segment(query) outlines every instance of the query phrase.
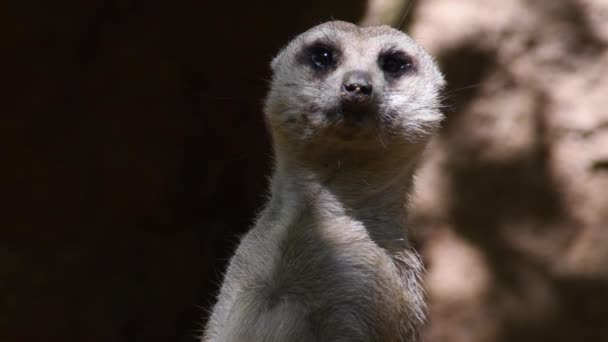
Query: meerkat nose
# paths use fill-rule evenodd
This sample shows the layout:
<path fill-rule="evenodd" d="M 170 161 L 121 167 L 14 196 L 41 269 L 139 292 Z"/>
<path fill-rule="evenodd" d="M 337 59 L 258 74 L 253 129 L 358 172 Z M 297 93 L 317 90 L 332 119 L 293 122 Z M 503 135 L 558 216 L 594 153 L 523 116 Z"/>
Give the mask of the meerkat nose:
<path fill-rule="evenodd" d="M 366 103 L 371 99 L 373 91 L 372 81 L 369 73 L 364 71 L 356 70 L 345 73 L 343 81 L 341 94 L 343 102 L 352 103 Z"/>

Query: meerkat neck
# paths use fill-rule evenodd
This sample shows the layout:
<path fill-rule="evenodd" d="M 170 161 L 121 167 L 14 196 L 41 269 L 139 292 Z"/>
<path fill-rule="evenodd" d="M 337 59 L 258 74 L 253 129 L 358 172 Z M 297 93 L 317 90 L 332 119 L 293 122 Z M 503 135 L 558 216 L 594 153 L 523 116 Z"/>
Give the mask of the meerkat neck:
<path fill-rule="evenodd" d="M 382 247 L 388 250 L 403 248 L 407 243 L 404 234 L 404 228 L 406 217 L 406 201 L 412 184 L 414 164 L 411 154 L 389 156 L 376 153 L 338 153 L 341 157 L 329 154 L 322 158 L 317 155 L 312 163 L 296 154 L 283 154 L 277 151 L 276 166 L 271 188 L 272 196 L 270 205 L 274 212 L 303 212 L 313 216 L 315 221 L 327 229 L 334 229 L 345 226 L 336 222 L 352 222 L 365 228 L 372 239 Z"/>

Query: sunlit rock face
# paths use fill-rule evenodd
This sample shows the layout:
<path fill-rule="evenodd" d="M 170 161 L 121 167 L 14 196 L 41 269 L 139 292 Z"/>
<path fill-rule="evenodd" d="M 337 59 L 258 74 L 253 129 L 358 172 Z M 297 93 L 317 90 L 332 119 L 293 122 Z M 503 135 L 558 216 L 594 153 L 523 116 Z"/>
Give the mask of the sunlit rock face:
<path fill-rule="evenodd" d="M 431 144 L 419 175 L 417 196 L 413 208 L 412 223 L 427 262 L 427 287 L 431 304 L 431 319 L 426 336 L 426 341 L 551 341 L 608 340 L 608 331 L 603 328 L 608 312 L 608 176 L 608 62 L 608 3 L 600 0 L 578 1 L 534 1 L 431 0 L 420 2 L 415 8 L 410 33 L 439 59 L 449 84 L 447 92 L 448 116 L 440 136 Z"/>

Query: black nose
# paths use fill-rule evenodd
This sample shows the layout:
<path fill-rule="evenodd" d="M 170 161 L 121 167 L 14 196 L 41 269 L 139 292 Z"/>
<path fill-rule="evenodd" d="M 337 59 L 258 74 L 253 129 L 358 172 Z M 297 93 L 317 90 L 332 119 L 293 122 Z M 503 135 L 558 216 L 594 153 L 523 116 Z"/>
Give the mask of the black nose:
<path fill-rule="evenodd" d="M 350 71 L 345 73 L 342 88 L 342 99 L 347 102 L 358 103 L 363 103 L 369 101 L 373 92 L 371 77 L 366 71 Z"/>

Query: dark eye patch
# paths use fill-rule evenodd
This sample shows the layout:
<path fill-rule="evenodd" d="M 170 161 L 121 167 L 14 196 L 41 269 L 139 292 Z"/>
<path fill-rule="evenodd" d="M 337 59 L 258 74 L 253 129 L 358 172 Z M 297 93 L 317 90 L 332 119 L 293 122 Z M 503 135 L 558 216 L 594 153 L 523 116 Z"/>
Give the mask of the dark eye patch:
<path fill-rule="evenodd" d="M 304 48 L 299 57 L 300 62 L 314 70 L 314 71 L 322 74 L 335 69 L 339 63 L 340 57 L 340 50 L 333 44 L 323 41 L 317 41 Z"/>
<path fill-rule="evenodd" d="M 400 77 L 409 72 L 415 70 L 415 64 L 413 58 L 404 52 L 397 50 L 389 50 L 380 54 L 378 60 L 378 65 L 383 71 L 386 75 L 392 78 L 396 78 Z"/>
<path fill-rule="evenodd" d="M 330 67 L 335 64 L 335 52 L 331 48 L 321 45 L 311 48 L 311 64 L 314 68 L 319 69 L 325 69 Z"/>

